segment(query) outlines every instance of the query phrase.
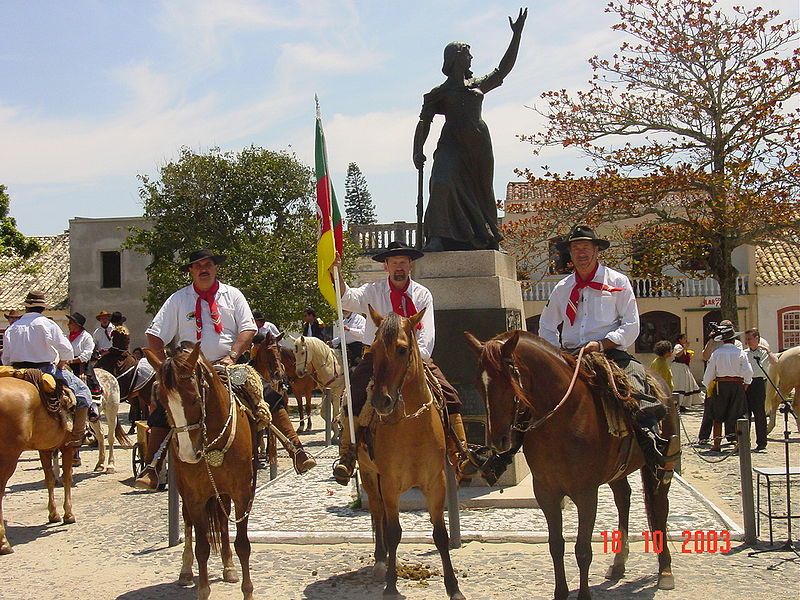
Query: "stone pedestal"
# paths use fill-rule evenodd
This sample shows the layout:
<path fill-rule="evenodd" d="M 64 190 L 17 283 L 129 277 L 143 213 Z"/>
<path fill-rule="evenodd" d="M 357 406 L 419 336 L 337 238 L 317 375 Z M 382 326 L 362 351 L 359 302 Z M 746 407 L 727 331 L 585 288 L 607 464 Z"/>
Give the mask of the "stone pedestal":
<path fill-rule="evenodd" d="M 431 290 L 434 299 L 436 332 L 436 338 L 433 359 L 458 391 L 464 404 L 462 412 L 469 442 L 482 445 L 486 444 L 486 411 L 483 398 L 475 385 L 479 377 L 477 358 L 467 344 L 462 332 L 469 331 L 483 341 L 510 329 L 524 329 L 525 319 L 521 289 L 516 277 L 516 263 L 512 257 L 493 250 L 471 251 L 430 253 L 415 262 L 412 278 Z M 520 452 L 498 483 L 502 486 L 517 485 L 528 473 L 527 465 Z M 480 477 L 475 477 L 472 484 L 486 485 Z"/>

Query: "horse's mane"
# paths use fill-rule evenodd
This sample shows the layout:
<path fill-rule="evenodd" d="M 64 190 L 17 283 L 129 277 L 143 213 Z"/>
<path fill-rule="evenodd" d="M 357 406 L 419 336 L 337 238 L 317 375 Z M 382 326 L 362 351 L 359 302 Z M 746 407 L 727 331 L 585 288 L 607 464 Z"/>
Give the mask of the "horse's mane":
<path fill-rule="evenodd" d="M 394 345 L 398 337 L 401 327 L 402 321 L 402 317 L 396 313 L 390 312 L 383 320 L 380 326 L 376 332 L 376 338 L 379 337 L 386 346 Z"/>

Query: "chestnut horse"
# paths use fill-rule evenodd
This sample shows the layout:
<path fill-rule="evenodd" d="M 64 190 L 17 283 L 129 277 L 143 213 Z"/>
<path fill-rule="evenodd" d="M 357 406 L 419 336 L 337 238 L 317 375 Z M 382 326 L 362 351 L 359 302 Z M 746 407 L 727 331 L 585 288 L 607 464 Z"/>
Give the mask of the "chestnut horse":
<path fill-rule="evenodd" d="M 564 545 L 561 503 L 565 496 L 570 497 L 577 508 L 579 521 L 575 552 L 580 574 L 579 600 L 591 599 L 587 578 L 592 558 L 591 540 L 596 516 L 599 486 L 607 482 L 612 489 L 619 516 L 618 530 L 622 533 L 622 551 L 616 554 L 606 576 L 610 579 L 618 579 L 624 574 L 628 548 L 628 532 L 631 489 L 626 476 L 638 468 L 641 472 L 647 516 L 651 531 L 660 531 L 665 540 L 668 510 L 668 484 L 659 485 L 654 472 L 645 465 L 641 450 L 631 436 L 617 437 L 611 435 L 600 400 L 595 397 L 590 382 L 579 373 L 571 393 L 567 394 L 576 367 L 575 361 L 536 335 L 523 331 L 509 331 L 483 343 L 466 331 L 467 342 L 479 357 L 480 380 L 478 385 L 486 403 L 490 444 L 498 453 L 509 450 L 512 436 L 524 432 L 523 451 L 533 477 L 534 494 L 547 520 L 550 550 L 555 572 L 555 600 L 563 600 L 569 595 L 564 566 Z M 659 559 L 658 589 L 672 589 L 674 585 L 669 547 L 665 543 Z M 673 433 L 671 423 L 663 422 L 665 437 Z M 532 421 L 526 427 L 522 421 Z"/>
<path fill-rule="evenodd" d="M 76 521 L 72 509 L 72 463 L 75 447 L 65 444 L 71 438 L 71 431 L 61 411 L 51 409 L 45 405 L 37 388 L 31 383 L 12 377 L 1 377 L 0 382 L 0 556 L 14 552 L 6 536 L 2 503 L 7 482 L 14 472 L 20 455 L 27 450 L 38 450 L 48 492 L 48 522 L 52 523 L 60 521 L 54 497 L 55 477 L 53 467 L 53 451 L 61 449 L 64 496 L 64 524 L 71 524 Z"/>
<path fill-rule="evenodd" d="M 157 372 L 159 383 L 158 399 L 165 408 L 172 427 L 172 445 L 178 490 L 182 501 L 182 509 L 185 526 L 185 542 L 179 584 L 192 584 L 192 527 L 195 535 L 195 554 L 199 570 L 198 598 L 204 600 L 209 597 L 208 559 L 212 548 L 220 551 L 223 563 L 223 580 L 233 582 L 238 581 L 229 543 L 228 521 L 236 523 L 237 531 L 234 544 L 242 569 L 242 591 L 244 600 L 253 600 L 253 590 L 249 561 L 251 548 L 247 533 L 248 519 L 255 492 L 254 433 L 245 411 L 231 396 L 212 366 L 202 355 L 198 343 L 190 353 L 180 352 L 162 362 L 148 349 L 143 350 L 147 359 Z M 231 503 L 234 508 L 235 518 L 231 516 Z"/>
<path fill-rule="evenodd" d="M 363 486 L 368 495 L 375 540 L 373 576 L 377 579 L 385 573 L 385 595 L 397 595 L 397 550 L 402 532 L 399 520 L 399 500 L 402 493 L 414 486 L 419 486 L 426 499 L 433 528 L 433 539 L 442 559 L 445 586 L 450 600 L 463 600 L 449 555 L 449 537 L 444 520 L 444 505 L 446 493 L 445 466 L 445 434 L 440 407 L 430 389 L 414 333 L 424 314 L 425 309 L 408 319 L 391 312 L 384 318 L 369 306 L 370 316 L 378 327 L 373 345 L 374 373 L 370 402 L 377 417 L 372 424 L 371 449 L 362 442 L 358 444 L 358 458 Z"/>
<path fill-rule="evenodd" d="M 268 333 L 259 348 L 254 358 L 254 367 L 265 379 L 269 379 L 276 390 L 280 390 L 279 383 L 284 380 L 289 384 L 297 402 L 300 423 L 297 429 L 297 433 L 308 432 L 312 431 L 312 394 L 316 384 L 310 376 L 300 377 L 297 373 L 294 352 L 288 348 L 281 347 L 279 343 L 283 337 L 283 332 L 276 338 Z M 288 397 L 285 405 L 288 410 Z M 305 411 L 303 404 L 305 398 Z M 268 378 L 264 374 L 269 374 Z"/>

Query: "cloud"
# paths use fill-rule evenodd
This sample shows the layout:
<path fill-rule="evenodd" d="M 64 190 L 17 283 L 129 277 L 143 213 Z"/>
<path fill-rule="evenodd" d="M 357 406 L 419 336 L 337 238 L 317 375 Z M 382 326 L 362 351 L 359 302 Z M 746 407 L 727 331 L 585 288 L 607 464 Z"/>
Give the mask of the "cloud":
<path fill-rule="evenodd" d="M 349 73 L 367 71 L 379 65 L 385 57 L 363 47 L 357 48 L 349 47 L 345 49 L 332 46 L 315 45 L 310 43 L 286 43 L 281 46 L 281 52 L 278 70 L 284 75 L 293 74 L 308 77 L 309 73 L 315 72 L 338 73 Z"/>

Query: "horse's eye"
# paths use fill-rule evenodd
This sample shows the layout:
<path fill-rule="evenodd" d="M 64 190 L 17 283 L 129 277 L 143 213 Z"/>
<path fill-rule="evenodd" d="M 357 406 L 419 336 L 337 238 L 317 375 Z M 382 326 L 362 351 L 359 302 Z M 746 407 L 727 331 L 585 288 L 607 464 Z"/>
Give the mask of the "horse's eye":
<path fill-rule="evenodd" d="M 408 351 L 408 349 L 407 347 L 399 346 L 397 352 L 402 356 L 406 355 Z"/>

